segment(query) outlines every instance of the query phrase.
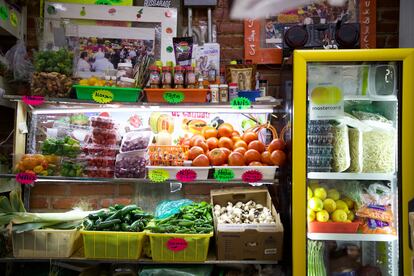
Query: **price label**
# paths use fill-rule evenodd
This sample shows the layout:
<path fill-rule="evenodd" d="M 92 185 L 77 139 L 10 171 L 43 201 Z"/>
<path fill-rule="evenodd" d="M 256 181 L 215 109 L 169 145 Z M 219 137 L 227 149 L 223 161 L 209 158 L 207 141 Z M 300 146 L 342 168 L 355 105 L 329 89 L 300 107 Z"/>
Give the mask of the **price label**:
<path fill-rule="evenodd" d="M 223 168 L 221 169 L 215 169 L 214 176 L 215 179 L 220 182 L 227 182 L 233 179 L 234 179 L 234 174 L 233 170 L 227 168 Z"/>
<path fill-rule="evenodd" d="M 164 169 L 156 169 L 154 170 L 150 170 L 148 175 L 150 180 L 153 182 L 163 182 L 169 179 L 169 172 Z"/>
<path fill-rule="evenodd" d="M 169 103 L 174 104 L 183 102 L 183 101 L 185 97 L 183 92 L 165 92 L 163 95 L 164 100 Z"/>
<path fill-rule="evenodd" d="M 250 100 L 244 97 L 237 97 L 233 99 L 232 99 L 230 103 L 232 108 L 234 109 L 238 109 L 238 110 L 242 109 L 246 109 L 250 108 L 251 104 Z"/>
<path fill-rule="evenodd" d="M 18 19 L 16 14 L 13 10 L 10 14 L 10 24 L 14 27 L 16 27 L 18 22 Z"/>
<path fill-rule="evenodd" d="M 32 173 L 18 173 L 16 176 L 16 180 L 18 183 L 25 184 L 31 184 L 35 182 L 37 178 L 36 174 Z"/>
<path fill-rule="evenodd" d="M 197 172 L 191 169 L 183 169 L 179 171 L 178 171 L 176 175 L 176 179 L 183 182 L 189 182 L 194 181 L 197 177 Z"/>
<path fill-rule="evenodd" d="M 187 248 L 188 246 L 188 244 L 186 240 L 181 238 L 172 238 L 168 240 L 166 245 L 169 250 L 176 252 L 181 251 Z"/>
<path fill-rule="evenodd" d="M 22 100 L 28 105 L 30 105 L 35 106 L 40 105 L 44 103 L 44 97 L 42 96 L 23 96 Z"/>
<path fill-rule="evenodd" d="M 245 172 L 244 172 L 242 176 L 242 180 L 245 182 L 250 183 L 254 183 L 262 180 L 263 178 L 263 174 L 260 172 L 256 170 L 249 170 Z"/>
<path fill-rule="evenodd" d="M 9 16 L 9 12 L 6 6 L 2 5 L 0 7 L 0 18 L 3 20 L 7 20 Z"/>
<path fill-rule="evenodd" d="M 107 90 L 97 90 L 93 92 L 92 97 L 95 102 L 104 104 L 109 103 L 113 101 L 114 96 L 112 92 Z"/>

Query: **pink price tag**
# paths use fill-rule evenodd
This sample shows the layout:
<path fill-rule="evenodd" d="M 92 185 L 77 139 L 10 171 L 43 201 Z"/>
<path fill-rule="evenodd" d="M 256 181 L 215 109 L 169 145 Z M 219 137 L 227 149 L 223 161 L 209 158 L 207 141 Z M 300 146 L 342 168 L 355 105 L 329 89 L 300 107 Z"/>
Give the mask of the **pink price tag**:
<path fill-rule="evenodd" d="M 251 183 L 257 182 L 262 180 L 263 178 L 263 177 L 262 173 L 256 170 L 249 170 L 245 172 L 244 172 L 242 176 L 242 179 L 244 182 Z"/>
<path fill-rule="evenodd" d="M 22 184 L 31 184 L 35 182 L 37 178 L 37 176 L 35 174 L 31 173 L 18 173 L 16 176 L 16 181 Z"/>
<path fill-rule="evenodd" d="M 42 96 L 23 96 L 22 100 L 28 105 L 30 105 L 35 106 L 40 105 L 44 103 L 44 97 Z"/>
<path fill-rule="evenodd" d="M 167 241 L 167 248 L 172 251 L 176 252 L 181 251 L 187 248 L 188 246 L 188 245 L 187 241 L 181 238 L 173 238 Z"/>
<path fill-rule="evenodd" d="M 194 170 L 190 169 L 183 169 L 179 171 L 178 171 L 176 175 L 176 179 L 183 182 L 189 182 L 193 181 L 197 178 L 197 174 Z"/>

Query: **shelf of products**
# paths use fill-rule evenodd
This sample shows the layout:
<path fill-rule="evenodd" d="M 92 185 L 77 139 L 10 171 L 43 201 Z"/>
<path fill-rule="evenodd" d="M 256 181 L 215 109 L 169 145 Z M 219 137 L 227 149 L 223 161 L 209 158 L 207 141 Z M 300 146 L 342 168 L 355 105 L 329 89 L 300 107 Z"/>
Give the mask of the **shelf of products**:
<path fill-rule="evenodd" d="M 311 172 L 307 174 L 309 180 L 310 179 L 314 179 L 329 180 L 329 179 L 336 180 L 334 179 L 343 180 L 393 180 L 396 176 L 395 174 L 383 173 L 331 173 L 315 172 Z"/>
<path fill-rule="evenodd" d="M 327 240 L 348 241 L 378 241 L 376 242 L 383 241 L 388 242 L 398 240 L 398 236 L 382 234 L 354 234 L 334 233 L 308 233 L 307 235 L 308 239 L 315 240 Z"/>

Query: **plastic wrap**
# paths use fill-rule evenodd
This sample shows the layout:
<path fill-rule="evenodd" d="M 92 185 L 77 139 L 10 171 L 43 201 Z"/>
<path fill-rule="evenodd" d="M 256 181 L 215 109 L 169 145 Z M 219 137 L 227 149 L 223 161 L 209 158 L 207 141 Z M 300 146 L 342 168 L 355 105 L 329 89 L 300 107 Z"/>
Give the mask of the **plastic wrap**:
<path fill-rule="evenodd" d="M 175 201 L 168 200 L 160 202 L 157 206 L 155 212 L 155 216 L 157 219 L 161 219 L 166 218 L 179 213 L 181 207 L 189 205 L 193 203 L 194 202 L 188 199 L 181 199 L 179 200 L 173 200 Z"/>
<path fill-rule="evenodd" d="M 333 131 L 334 135 L 333 144 L 333 154 L 332 167 L 335 172 L 342 172 L 348 169 L 350 165 L 350 156 L 349 145 L 348 128 L 346 124 L 341 124 L 334 127 Z"/>
<path fill-rule="evenodd" d="M 349 140 L 350 161 L 350 165 L 348 169 L 348 172 L 358 173 L 362 172 L 363 168 L 363 153 L 362 136 L 363 134 L 359 129 L 355 128 L 349 128 L 348 132 Z"/>
<path fill-rule="evenodd" d="M 26 45 L 23 40 L 18 40 L 14 46 L 7 52 L 5 56 L 7 60 L 9 65 L 9 69 L 13 74 L 13 80 L 18 81 L 29 81 L 33 72 L 34 72 L 34 68 L 32 64 L 27 57 Z"/>

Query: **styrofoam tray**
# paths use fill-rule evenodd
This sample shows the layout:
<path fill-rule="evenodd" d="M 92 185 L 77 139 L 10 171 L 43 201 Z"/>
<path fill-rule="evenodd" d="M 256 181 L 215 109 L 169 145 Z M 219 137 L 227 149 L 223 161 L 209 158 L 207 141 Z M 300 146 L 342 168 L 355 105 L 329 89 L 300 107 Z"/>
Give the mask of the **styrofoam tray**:
<path fill-rule="evenodd" d="M 169 174 L 169 180 L 177 180 L 176 178 L 176 174 L 180 171 L 185 169 L 189 169 L 195 171 L 197 175 L 195 180 L 207 180 L 208 178 L 209 171 L 210 167 L 197 167 L 177 166 L 147 166 L 148 170 L 148 172 L 157 169 L 162 169 L 166 170 Z"/>

